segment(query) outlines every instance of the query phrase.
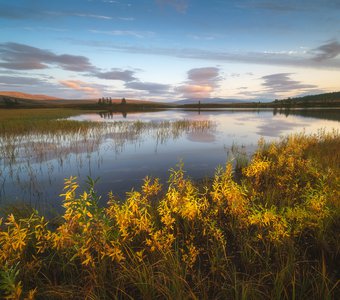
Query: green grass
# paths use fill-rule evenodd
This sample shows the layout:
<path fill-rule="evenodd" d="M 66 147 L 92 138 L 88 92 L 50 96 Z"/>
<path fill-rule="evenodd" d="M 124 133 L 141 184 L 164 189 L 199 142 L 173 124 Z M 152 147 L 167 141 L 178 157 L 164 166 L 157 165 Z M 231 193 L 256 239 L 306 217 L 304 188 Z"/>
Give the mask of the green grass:
<path fill-rule="evenodd" d="M 99 126 L 98 123 L 92 122 L 81 122 L 66 120 L 62 120 L 71 116 L 82 114 L 88 112 L 83 110 L 63 109 L 8 109 L 4 110 L 0 110 L 0 136 L 13 135 L 23 135 L 29 133 L 50 133 L 63 131 L 67 133 L 81 129 Z"/>
<path fill-rule="evenodd" d="M 95 190 L 95 182 L 90 179 L 84 191 L 80 191 L 75 178 L 66 179 L 63 195 L 65 212 L 61 224 L 52 226 L 35 211 L 28 216 L 10 215 L 3 220 L 0 232 L 0 296 L 15 299 L 26 297 L 42 299 L 216 299 L 336 299 L 339 295 L 339 279 L 340 243 L 339 172 L 340 158 L 331 151 L 339 149 L 340 137 L 338 132 L 328 133 L 321 132 L 316 135 L 294 135 L 284 138 L 278 143 L 266 144 L 263 140 L 259 144 L 259 148 L 247 166 L 243 166 L 239 179 L 235 181 L 231 165 L 216 170 L 214 179 L 199 186 L 186 177 L 182 164 L 170 171 L 169 181 L 163 187 L 158 179 L 147 178 L 140 189 L 127 193 L 125 201 L 118 200 L 111 194 L 107 195 L 108 204 L 104 208 L 98 206 L 99 197 Z"/>

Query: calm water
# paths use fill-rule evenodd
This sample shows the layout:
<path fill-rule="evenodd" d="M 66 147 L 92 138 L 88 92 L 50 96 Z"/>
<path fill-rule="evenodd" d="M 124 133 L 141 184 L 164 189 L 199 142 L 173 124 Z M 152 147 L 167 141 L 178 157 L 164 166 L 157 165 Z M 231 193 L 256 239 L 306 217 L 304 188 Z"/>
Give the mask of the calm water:
<path fill-rule="evenodd" d="M 182 160 L 188 175 L 195 179 L 211 176 L 218 165 L 224 165 L 233 146 L 250 155 L 255 150 L 259 137 L 264 137 L 268 142 L 285 135 L 298 132 L 315 133 L 320 129 L 331 130 L 340 130 L 340 110 L 332 110 L 307 110 L 281 111 L 265 110 L 253 111 L 249 110 L 235 111 L 230 110 L 208 111 L 184 111 L 174 110 L 155 112 L 120 114 L 89 114 L 76 116 L 70 119 L 81 121 L 88 120 L 102 122 L 111 122 L 122 121 L 120 127 L 100 132 L 94 132 L 90 136 L 34 137 L 20 138 L 17 142 L 20 151 L 15 163 L 11 163 L 5 158 L 0 158 L 0 205 L 23 201 L 40 210 L 46 211 L 49 209 L 61 211 L 61 199 L 58 195 L 62 192 L 64 178 L 76 175 L 83 186 L 87 176 L 100 178 L 96 186 L 104 201 L 106 194 L 110 191 L 121 197 L 134 187 L 138 189 L 146 175 L 158 177 L 165 183 L 169 174 L 168 170 Z M 177 127 L 175 121 L 186 120 L 194 122 L 201 121 L 207 126 L 189 126 Z M 147 122 L 148 126 L 141 128 L 131 125 L 138 121 Z M 163 121 L 171 121 L 165 127 Z"/>

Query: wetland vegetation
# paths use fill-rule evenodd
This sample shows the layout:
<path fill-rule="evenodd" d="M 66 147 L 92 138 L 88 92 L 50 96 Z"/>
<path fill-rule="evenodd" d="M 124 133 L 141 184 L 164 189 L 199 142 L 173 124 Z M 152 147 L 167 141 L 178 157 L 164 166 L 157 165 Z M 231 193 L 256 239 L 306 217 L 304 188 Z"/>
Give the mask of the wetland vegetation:
<path fill-rule="evenodd" d="M 212 179 L 197 185 L 186 174 L 182 164 L 171 170 L 168 182 L 146 177 L 141 187 L 126 194 L 126 199 L 119 200 L 112 194 L 102 195 L 107 201 L 107 207 L 98 206 L 100 195 L 96 194 L 95 182 L 89 179 L 87 188 L 81 191 L 76 178 L 68 178 L 62 193 L 64 212 L 59 223 L 51 224 L 37 212 L 10 214 L 2 220 L 0 235 L 0 256 L 1 296 L 10 299 L 33 298 L 69 299 L 100 298 L 153 299 L 157 298 L 226 299 L 335 299 L 339 292 L 339 232 L 340 218 L 339 195 L 340 137 L 338 132 L 292 135 L 270 144 L 262 140 L 248 165 L 242 169 L 240 178 L 235 179 L 232 164 L 217 169 Z"/>
<path fill-rule="evenodd" d="M 336 299 L 339 294 L 340 212 L 339 194 L 340 174 L 340 136 L 337 130 L 319 130 L 313 133 L 290 134 L 277 140 L 277 133 L 308 124 L 292 116 L 269 111 L 256 116 L 262 121 L 252 130 L 260 130 L 267 138 L 259 141 L 256 151 L 250 156 L 243 144 L 232 143 L 228 148 L 229 160 L 223 167 L 217 167 L 211 175 L 198 181 L 191 178 L 186 159 L 170 170 L 168 178 L 146 177 L 142 184 L 126 190 L 124 196 L 117 196 L 114 192 L 104 193 L 98 192 L 98 186 L 107 178 L 94 179 L 88 178 L 85 186 L 79 178 L 68 176 L 59 192 L 62 199 L 62 208 L 58 217 L 53 219 L 37 206 L 3 206 L 1 210 L 0 229 L 0 297 L 10 299 L 137 299 L 175 298 L 184 299 Z M 245 117 L 254 128 L 255 112 L 242 113 L 232 112 L 226 116 L 223 112 L 212 112 L 213 119 L 191 112 L 181 114 L 175 111 L 170 114 L 144 114 L 145 121 L 140 121 L 138 115 L 127 117 L 105 112 L 88 116 L 89 121 L 79 121 L 77 115 L 85 111 L 43 109 L 39 110 L 0 110 L 0 177 L 1 181 L 0 196 L 4 196 L 10 175 L 16 189 L 38 188 L 41 184 L 37 177 L 51 177 L 47 189 L 58 185 L 53 175 L 54 169 L 59 167 L 62 175 L 68 166 L 74 175 L 73 159 L 79 167 L 97 151 L 99 160 L 105 151 L 123 156 L 124 148 L 135 148 L 144 143 L 147 149 L 152 151 L 152 159 L 147 161 L 150 171 L 157 161 L 153 143 L 157 143 L 174 152 L 168 142 L 184 144 L 187 139 L 193 142 L 188 155 L 194 156 L 194 149 L 201 148 L 207 153 L 198 152 L 198 159 L 214 159 L 216 155 L 210 146 L 226 127 L 233 131 L 243 128 L 248 132 L 241 141 L 258 138 L 258 134 L 250 134 Z M 128 177 L 136 171 L 135 149 L 127 159 L 132 166 Z M 30 177 L 28 186 L 23 184 L 22 173 Z M 320 124 L 315 118 L 312 129 Z M 330 120 L 329 127 L 337 124 Z M 145 176 L 150 174 L 142 168 Z M 222 138 L 231 136 L 223 133 Z M 286 118 L 293 118 L 290 124 Z M 150 143 L 146 136 L 152 136 Z"/>

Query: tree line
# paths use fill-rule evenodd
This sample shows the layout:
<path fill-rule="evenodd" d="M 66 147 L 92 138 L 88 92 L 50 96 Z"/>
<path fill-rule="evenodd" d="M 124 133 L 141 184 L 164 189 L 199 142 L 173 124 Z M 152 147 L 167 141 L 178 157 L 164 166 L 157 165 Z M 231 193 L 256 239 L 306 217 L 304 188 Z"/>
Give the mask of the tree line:
<path fill-rule="evenodd" d="M 112 99 L 111 97 L 101 97 L 103 98 L 99 98 L 97 103 L 100 105 L 111 105 L 113 104 Z M 121 101 L 120 105 L 121 103 L 121 105 L 125 105 L 127 102 L 125 98 L 122 98 Z"/>

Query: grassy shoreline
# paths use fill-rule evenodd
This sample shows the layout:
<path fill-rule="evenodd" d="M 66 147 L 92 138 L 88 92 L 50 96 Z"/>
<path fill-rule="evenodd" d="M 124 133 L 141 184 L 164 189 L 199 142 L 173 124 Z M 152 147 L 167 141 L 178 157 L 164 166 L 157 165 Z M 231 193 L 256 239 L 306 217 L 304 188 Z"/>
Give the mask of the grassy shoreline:
<path fill-rule="evenodd" d="M 18 299 L 23 296 L 32 299 L 136 298 L 243 299 L 335 299 L 339 294 L 340 214 L 339 195 L 340 137 L 338 132 L 321 133 L 313 135 L 295 135 L 284 138 L 278 143 L 266 144 L 263 140 L 248 166 L 242 168 L 242 179 L 235 182 L 231 165 L 216 171 L 213 181 L 197 186 L 186 176 L 182 164 L 172 171 L 165 189 L 157 179 L 146 178 L 141 190 L 128 193 L 124 201 L 119 201 L 112 195 L 107 195 L 108 205 L 104 208 L 97 207 L 99 197 L 95 191 L 95 183 L 90 181 L 87 190 L 80 192 L 75 178 L 66 179 L 63 196 L 65 212 L 62 224 L 54 228 L 36 212 L 25 218 L 10 215 L 2 221 L 0 229 L 0 296 Z"/>

